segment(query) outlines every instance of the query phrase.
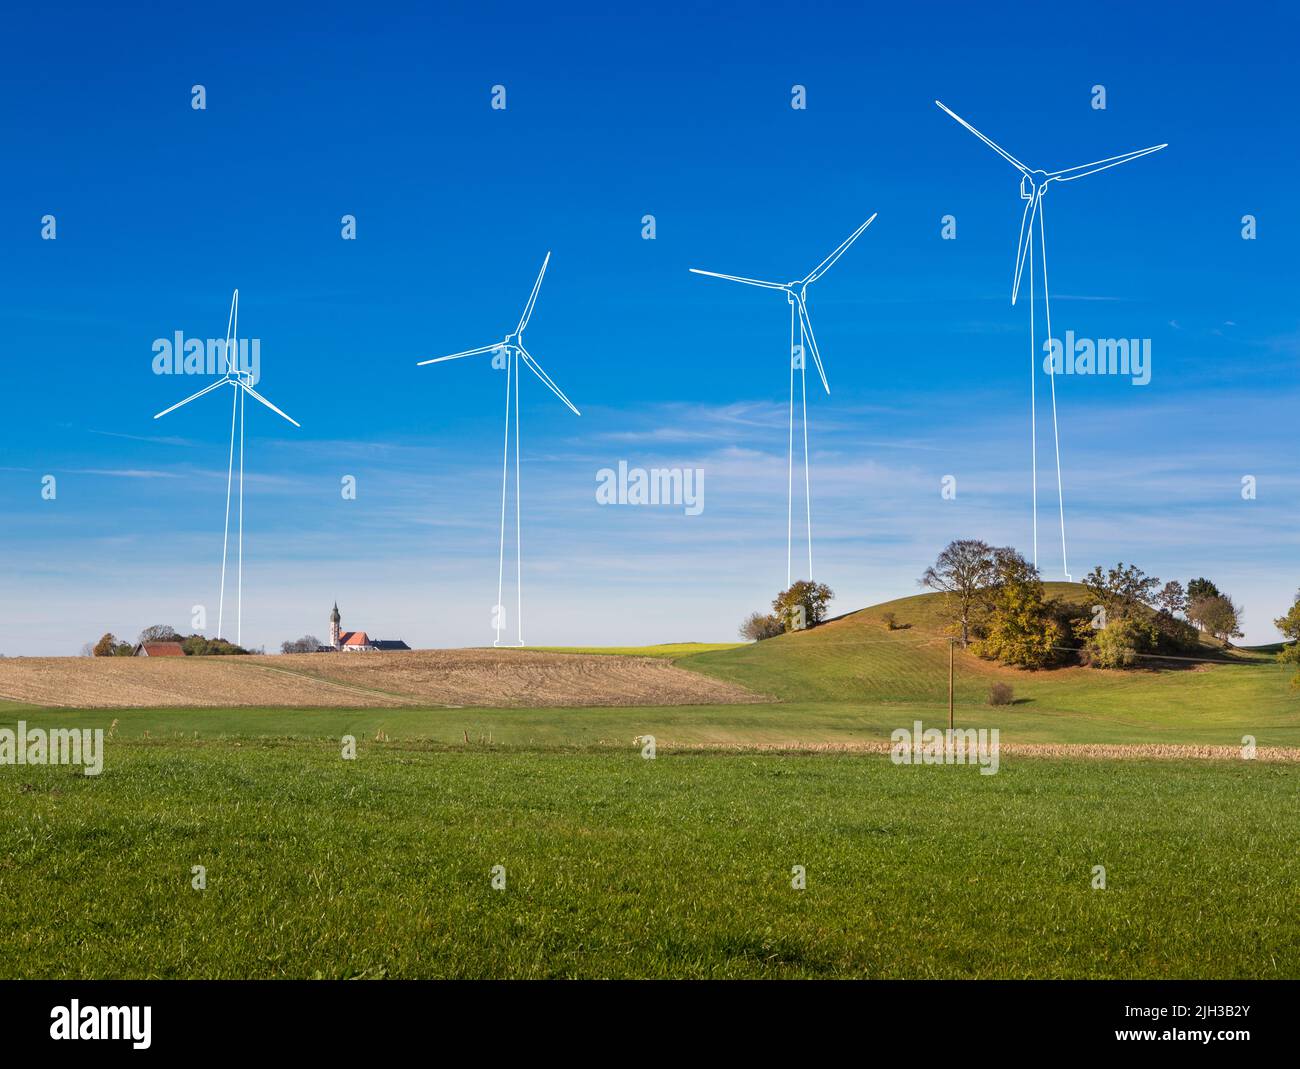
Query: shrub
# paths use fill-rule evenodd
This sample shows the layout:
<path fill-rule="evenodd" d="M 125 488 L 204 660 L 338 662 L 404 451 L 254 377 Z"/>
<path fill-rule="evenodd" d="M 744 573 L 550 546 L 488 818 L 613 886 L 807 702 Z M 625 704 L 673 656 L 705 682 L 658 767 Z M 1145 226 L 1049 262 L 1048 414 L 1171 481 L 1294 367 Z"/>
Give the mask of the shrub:
<path fill-rule="evenodd" d="M 741 637 L 754 641 L 759 641 L 779 635 L 785 631 L 780 619 L 774 615 L 754 612 L 743 622 L 739 630 Z"/>
<path fill-rule="evenodd" d="M 1128 668 L 1137 664 L 1140 653 L 1154 646 L 1149 627 L 1144 627 L 1138 622 L 1128 618 L 1109 622 L 1106 627 L 1093 631 L 1086 644 L 1087 657 L 1085 662 L 1099 668 Z"/>
<path fill-rule="evenodd" d="M 987 703 L 991 706 L 1005 706 L 1014 703 L 1014 692 L 1012 686 L 1003 682 L 995 682 L 990 689 Z"/>
<path fill-rule="evenodd" d="M 245 655 L 249 651 L 224 639 L 210 639 L 200 634 L 194 634 L 182 640 L 182 649 L 187 656 Z"/>

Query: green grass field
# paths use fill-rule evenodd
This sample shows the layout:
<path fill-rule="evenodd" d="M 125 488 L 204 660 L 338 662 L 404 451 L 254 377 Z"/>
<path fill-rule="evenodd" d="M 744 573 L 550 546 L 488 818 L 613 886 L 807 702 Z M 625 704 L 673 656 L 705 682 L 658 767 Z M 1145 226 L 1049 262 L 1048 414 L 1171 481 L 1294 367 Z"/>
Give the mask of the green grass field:
<path fill-rule="evenodd" d="M 947 642 L 939 633 L 934 598 L 908 599 L 754 646 L 676 645 L 637 650 L 777 696 L 778 702 L 740 706 L 544 709 L 220 709 L 62 710 L 0 705 L 0 726 L 112 727 L 102 776 L 85 778 L 76 768 L 1 767 L 0 977 L 160 976 L 1300 977 L 1298 766 L 1234 760 L 1125 761 L 1004 755 L 997 776 L 966 767 L 896 767 L 884 755 L 798 752 L 801 744 L 882 741 L 895 727 L 946 722 Z M 1017 673 L 957 654 L 957 720 L 961 726 L 998 727 L 1003 743 L 1172 743 L 1300 746 L 1300 700 L 1285 669 L 1264 654 L 1206 649 L 1211 662 L 1125 673 L 1078 669 Z M 1017 703 L 991 708 L 984 699 L 993 680 L 1011 681 Z M 658 758 L 642 760 L 634 738 L 656 736 Z M 340 739 L 357 736 L 358 759 L 342 760 Z M 888 609 L 908 628 L 888 632 L 878 615 Z M 191 889 L 192 866 L 206 866 L 207 889 Z M 807 888 L 791 888 L 793 865 L 806 866 Z M 494 865 L 505 866 L 505 890 L 490 887 Z M 1107 888 L 1092 888 L 1095 865 L 1106 867 Z"/>
<path fill-rule="evenodd" d="M 984 778 L 970 768 L 901 768 L 880 757 L 668 754 L 647 762 L 633 751 L 545 752 L 363 743 L 356 761 L 343 761 L 336 743 L 132 741 L 119 743 L 101 778 L 39 767 L 0 779 L 7 820 L 0 834 L 0 974 L 7 976 L 679 976 L 698 977 L 1299 976 L 1300 919 L 1294 906 L 1300 866 L 1293 844 L 1300 811 L 1294 775 L 1275 766 L 1206 762 L 1139 763 L 1029 759 Z M 206 866 L 207 890 L 190 887 L 194 865 Z M 794 865 L 806 866 L 807 889 L 790 887 Z M 1107 889 L 1091 888 L 1094 865 L 1106 866 Z M 506 889 L 492 890 L 490 872 L 504 865 Z"/>

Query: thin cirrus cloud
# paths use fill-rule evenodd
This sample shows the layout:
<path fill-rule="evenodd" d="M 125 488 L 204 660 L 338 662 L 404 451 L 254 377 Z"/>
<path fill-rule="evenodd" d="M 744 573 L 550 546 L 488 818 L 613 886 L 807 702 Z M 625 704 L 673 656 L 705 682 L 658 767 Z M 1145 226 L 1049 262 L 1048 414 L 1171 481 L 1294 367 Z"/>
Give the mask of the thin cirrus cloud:
<path fill-rule="evenodd" d="M 582 641 L 582 622 L 599 616 L 611 590 L 646 613 L 620 614 L 601 629 L 610 642 L 660 641 L 680 634 L 670 604 L 657 596 L 667 575 L 710 592 L 689 598 L 692 638 L 730 638 L 739 618 L 765 600 L 784 577 L 786 446 L 779 405 L 747 404 L 634 406 L 619 415 L 627 427 L 668 425 L 664 438 L 624 437 L 621 430 L 568 440 L 563 451 L 525 452 L 525 582 L 539 641 Z M 471 626 L 494 595 L 500 460 L 490 455 L 447 471 L 436 467 L 446 448 L 421 441 L 350 443 L 360 498 L 343 502 L 332 471 L 299 470 L 332 447 L 304 440 L 286 445 L 275 470 L 248 481 L 251 641 L 270 646 L 311 628 L 319 603 L 331 589 L 381 623 L 407 621 L 402 637 L 421 645 L 462 645 L 488 640 Z M 1259 579 L 1260 564 L 1295 543 L 1294 526 L 1274 498 L 1293 500 L 1299 477 L 1281 465 L 1287 397 L 1261 409 L 1261 424 L 1279 421 L 1276 451 L 1232 439 L 1233 418 L 1192 402 L 1081 404 L 1066 410 L 1066 505 L 1076 578 L 1094 564 L 1133 561 L 1153 574 L 1184 579 L 1207 572 L 1248 601 L 1248 637 L 1266 642 L 1282 596 Z M 872 407 L 867 421 L 839 417 L 813 427 L 814 527 L 819 574 L 836 588 L 840 611 L 915 591 L 915 577 L 948 539 L 972 536 L 1029 550 L 1028 460 L 1023 413 L 982 405 L 964 421 L 944 406 Z M 44 601 L 30 634 L 0 638 L 6 652 L 66 652 L 96 626 L 59 632 L 57 606 L 82 605 L 81 614 L 123 634 L 163 619 L 181 620 L 167 592 L 186 591 L 177 603 L 214 600 L 223 496 L 210 490 L 226 472 L 205 469 L 199 513 L 176 523 L 177 509 L 195 507 L 194 472 L 180 461 L 172 467 L 79 469 L 85 478 L 136 479 L 167 487 L 132 508 L 112 511 L 89 538 L 74 525 L 20 531 L 6 593 L 28 604 Z M 704 512 L 695 518 L 670 509 L 602 508 L 594 502 L 596 472 L 621 460 L 633 465 L 699 467 L 704 471 Z M 1245 503 L 1239 494 L 1238 471 L 1264 479 L 1265 500 Z M 1041 557 L 1046 578 L 1057 578 L 1052 539 L 1043 536 Z M 913 447 L 902 450 L 878 446 L 896 426 Z M 949 473 L 957 478 L 957 500 L 942 500 L 939 481 Z M 19 578 L 28 566 L 42 576 L 41 598 Z M 1054 478 L 1041 471 L 1040 498 L 1054 504 Z M 1154 443 L 1144 428 L 1153 425 L 1184 428 Z M 411 611 L 412 598 L 440 607 L 425 618 Z M 1226 434 L 1221 445 L 1201 441 L 1203 431 Z M 64 565 L 41 564 L 63 550 Z M 1039 536 L 1052 533 L 1045 511 Z"/>

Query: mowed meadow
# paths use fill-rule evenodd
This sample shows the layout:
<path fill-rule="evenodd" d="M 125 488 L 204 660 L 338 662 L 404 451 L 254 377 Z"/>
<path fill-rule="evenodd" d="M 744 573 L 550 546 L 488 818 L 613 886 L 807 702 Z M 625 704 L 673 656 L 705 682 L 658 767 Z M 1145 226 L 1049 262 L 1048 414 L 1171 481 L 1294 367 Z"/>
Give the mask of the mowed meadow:
<path fill-rule="evenodd" d="M 1295 775 L 1284 766 L 1203 761 L 1146 763 L 1035 758 L 1005 762 L 996 777 L 957 767 L 898 767 L 879 755 L 667 752 L 650 762 L 632 750 L 542 751 L 363 742 L 355 761 L 342 761 L 335 741 L 131 741 L 118 745 L 100 778 L 34 767 L 0 780 L 7 819 L 0 834 L 0 889 L 8 905 L 0 921 L 0 975 L 29 977 L 741 977 L 1300 976 L 1300 920 L 1294 906 L 1300 871 L 1293 834 L 1300 821 Z M 194 866 L 205 867 L 206 889 L 193 889 Z M 806 888 L 792 887 L 794 866 L 804 866 Z M 1095 866 L 1105 866 L 1106 889 L 1094 889 Z"/>
<path fill-rule="evenodd" d="M 1300 828 L 1300 701 L 1283 668 L 1263 654 L 1207 650 L 1206 661 L 1133 672 L 1015 672 L 957 654 L 956 723 L 998 729 L 1006 746 L 996 776 L 972 766 L 898 766 L 879 750 L 896 727 L 945 725 L 948 647 L 926 597 L 897 602 L 754 646 L 537 654 L 564 662 L 538 684 L 538 705 L 528 706 L 529 654 L 495 653 L 490 674 L 521 699 L 509 705 L 419 703 L 410 674 L 344 681 L 402 696 L 399 703 L 118 708 L 0 707 L 0 726 L 101 727 L 109 733 L 101 776 L 70 767 L 0 766 L 0 797 L 8 818 L 0 829 L 0 977 L 94 977 L 1300 977 L 1300 860 L 1293 846 Z M 631 670 L 652 661 L 701 682 L 714 704 L 655 702 L 653 685 L 627 705 L 553 704 L 585 674 Z M 383 671 L 320 655 L 313 676 Z M 985 702 L 992 681 L 1011 682 L 1015 704 L 993 708 Z M 417 654 L 426 694 L 443 684 Z M 1259 760 L 1240 759 L 1244 735 L 1258 739 Z M 356 737 L 356 759 L 343 758 L 343 736 Z M 1097 758 L 1099 746 L 1125 754 L 1124 760 Z M 644 758 L 645 736 L 656 737 L 656 757 Z M 887 630 L 882 611 L 904 626 Z"/>

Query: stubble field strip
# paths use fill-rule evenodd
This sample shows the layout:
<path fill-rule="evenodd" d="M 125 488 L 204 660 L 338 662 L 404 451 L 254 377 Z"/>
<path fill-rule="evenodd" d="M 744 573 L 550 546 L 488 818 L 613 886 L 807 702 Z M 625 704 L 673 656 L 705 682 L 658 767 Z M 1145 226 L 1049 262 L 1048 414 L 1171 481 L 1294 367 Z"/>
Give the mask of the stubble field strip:
<path fill-rule="evenodd" d="M 88 708 L 205 707 L 480 706 L 484 707 L 619 706 L 765 702 L 769 698 L 735 683 L 684 670 L 667 657 L 546 653 L 529 650 L 464 649 L 358 654 L 317 654 L 165 658 L 0 658 L 0 690 L 15 701 L 41 705 Z"/>

